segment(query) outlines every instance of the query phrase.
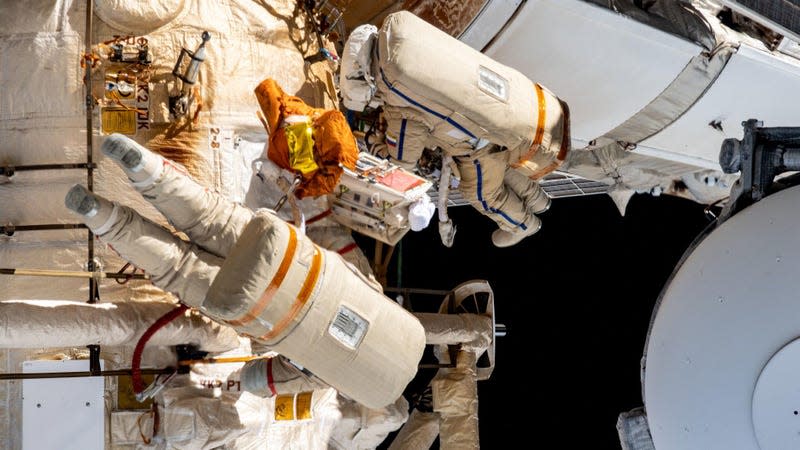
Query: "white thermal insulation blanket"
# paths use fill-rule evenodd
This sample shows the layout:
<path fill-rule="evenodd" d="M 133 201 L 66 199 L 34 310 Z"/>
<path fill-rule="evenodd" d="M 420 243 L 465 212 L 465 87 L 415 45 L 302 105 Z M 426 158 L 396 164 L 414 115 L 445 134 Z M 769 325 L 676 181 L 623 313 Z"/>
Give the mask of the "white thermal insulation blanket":
<path fill-rule="evenodd" d="M 80 347 L 90 345 L 113 346 L 134 346 L 144 331 L 166 313 L 176 307 L 174 303 L 156 302 L 129 302 L 92 304 L 52 300 L 31 300 L 27 301 L 0 301 L 0 348 L 15 348 Z M 239 346 L 238 334 L 231 328 L 216 323 L 196 313 L 186 313 L 159 329 L 147 343 L 154 345 L 196 344 L 204 351 L 217 352 L 230 350 Z"/>

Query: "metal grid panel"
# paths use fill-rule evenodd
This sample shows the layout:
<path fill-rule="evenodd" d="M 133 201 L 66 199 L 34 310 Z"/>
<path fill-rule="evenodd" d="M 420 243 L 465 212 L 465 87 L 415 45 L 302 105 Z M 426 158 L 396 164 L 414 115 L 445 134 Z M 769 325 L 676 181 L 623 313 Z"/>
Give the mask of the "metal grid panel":
<path fill-rule="evenodd" d="M 553 198 L 557 198 L 601 194 L 607 193 L 609 186 L 603 183 L 579 177 L 575 175 L 564 172 L 553 172 L 545 177 L 540 183 L 541 187 Z"/>
<path fill-rule="evenodd" d="M 761 24 L 782 34 L 791 36 L 795 40 L 800 39 L 800 0 L 723 0 L 723 4 L 729 7 L 733 10 Z"/>
<path fill-rule="evenodd" d="M 546 191 L 551 198 L 561 198 L 601 194 L 607 193 L 609 186 L 603 183 L 586 179 L 569 173 L 556 171 L 546 176 L 539 182 L 541 187 Z M 448 194 L 448 207 L 459 206 L 470 204 L 463 197 L 460 191 L 453 189 Z M 438 192 L 435 186 L 427 192 L 433 203 L 438 203 Z"/>

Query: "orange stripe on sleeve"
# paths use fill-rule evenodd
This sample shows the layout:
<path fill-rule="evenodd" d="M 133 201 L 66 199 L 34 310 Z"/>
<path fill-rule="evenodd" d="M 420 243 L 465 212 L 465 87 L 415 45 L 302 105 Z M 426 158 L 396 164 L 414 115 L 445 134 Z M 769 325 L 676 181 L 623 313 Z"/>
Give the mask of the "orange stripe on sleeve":
<path fill-rule="evenodd" d="M 280 287 L 289 269 L 295 253 L 297 245 L 297 238 L 296 233 L 293 227 L 287 225 L 289 229 L 289 240 L 285 254 L 275 275 L 259 299 L 251 309 L 242 316 L 237 319 L 227 321 L 228 324 L 235 326 L 245 325 L 258 317 L 270 302 L 276 292 Z"/>
<path fill-rule="evenodd" d="M 542 141 L 543 140 L 546 116 L 546 101 L 542 87 L 538 83 L 534 85 L 537 96 L 538 108 L 537 127 L 533 142 L 526 154 L 522 156 L 518 162 L 511 165 L 514 167 L 519 167 L 522 162 L 528 160 L 537 152 Z"/>
<path fill-rule="evenodd" d="M 313 260 L 305 281 L 290 311 L 266 334 L 258 338 L 261 340 L 269 340 L 280 334 L 286 327 L 297 315 L 308 300 L 317 282 L 321 267 L 322 261 L 322 251 L 315 246 Z"/>

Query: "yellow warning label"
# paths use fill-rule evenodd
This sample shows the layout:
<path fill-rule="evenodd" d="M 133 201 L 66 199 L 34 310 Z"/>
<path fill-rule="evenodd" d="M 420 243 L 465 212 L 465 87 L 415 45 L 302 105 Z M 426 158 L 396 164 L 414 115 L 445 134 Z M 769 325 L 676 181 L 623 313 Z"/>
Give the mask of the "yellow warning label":
<path fill-rule="evenodd" d="M 275 420 L 294 420 L 294 394 L 283 394 L 277 396 L 275 400 Z"/>
<path fill-rule="evenodd" d="M 275 411 L 274 415 L 276 421 L 299 420 L 306 420 L 312 418 L 311 408 L 312 392 L 303 392 L 296 394 L 286 394 L 278 395 L 275 400 Z"/>
<path fill-rule="evenodd" d="M 119 133 L 130 135 L 136 134 L 136 122 L 137 118 L 135 110 L 122 108 L 101 108 L 101 117 L 102 131 L 104 134 Z"/>
<path fill-rule="evenodd" d="M 312 419 L 311 410 L 311 406 L 312 392 L 304 392 L 297 394 L 296 406 L 297 416 L 297 420 Z"/>

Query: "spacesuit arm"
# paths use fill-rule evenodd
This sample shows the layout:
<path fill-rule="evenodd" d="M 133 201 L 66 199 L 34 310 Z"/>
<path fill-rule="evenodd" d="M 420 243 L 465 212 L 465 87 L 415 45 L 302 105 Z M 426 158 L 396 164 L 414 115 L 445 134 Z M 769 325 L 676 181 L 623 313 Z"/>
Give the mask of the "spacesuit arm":
<path fill-rule="evenodd" d="M 383 112 L 387 125 L 385 141 L 387 148 L 387 152 L 393 161 L 406 168 L 411 169 L 416 165 L 417 160 L 421 157 L 430 135 L 430 129 L 426 124 L 413 117 L 413 114 L 405 114 L 402 109 L 388 108 Z"/>

